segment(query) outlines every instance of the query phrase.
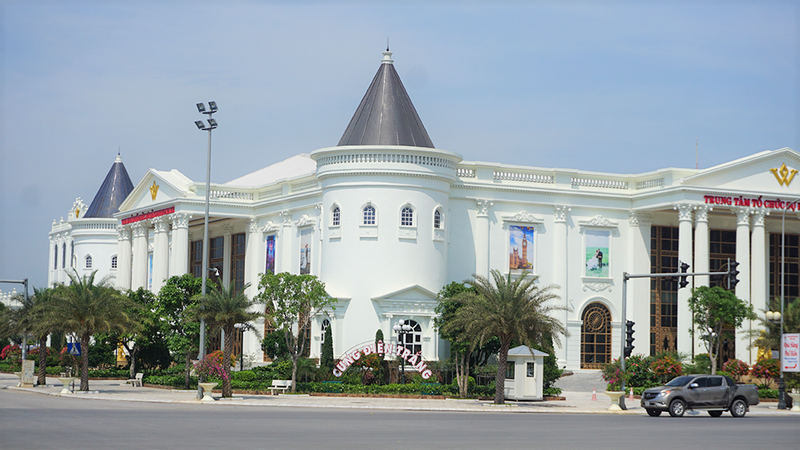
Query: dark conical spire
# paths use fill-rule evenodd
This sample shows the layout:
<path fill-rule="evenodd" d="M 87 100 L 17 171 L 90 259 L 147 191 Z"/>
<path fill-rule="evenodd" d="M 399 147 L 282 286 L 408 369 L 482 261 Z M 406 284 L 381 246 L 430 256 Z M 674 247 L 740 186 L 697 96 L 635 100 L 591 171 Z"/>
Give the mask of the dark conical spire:
<path fill-rule="evenodd" d="M 434 148 L 434 146 L 405 89 L 393 65 L 388 45 L 379 69 L 337 146 L 358 145 L 398 145 Z"/>
<path fill-rule="evenodd" d="M 116 159 L 83 218 L 112 218 L 113 214 L 119 211 L 119 207 L 133 189 L 133 185 L 129 176 L 122 162 L 120 154 L 118 154 Z"/>

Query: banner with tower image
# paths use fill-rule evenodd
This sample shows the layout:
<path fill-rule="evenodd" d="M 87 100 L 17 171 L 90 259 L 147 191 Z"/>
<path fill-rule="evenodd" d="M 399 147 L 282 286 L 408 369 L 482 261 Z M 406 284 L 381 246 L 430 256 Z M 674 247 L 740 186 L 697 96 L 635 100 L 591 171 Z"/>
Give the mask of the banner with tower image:
<path fill-rule="evenodd" d="M 586 276 L 595 277 L 609 277 L 610 246 L 610 231 L 606 230 L 585 230 L 585 272 Z"/>
<path fill-rule="evenodd" d="M 313 230 L 311 228 L 300 231 L 300 275 L 311 274 L 311 247 Z"/>
<path fill-rule="evenodd" d="M 534 227 L 530 227 L 511 225 L 509 229 L 509 269 L 512 274 L 519 274 L 524 270 L 533 271 L 533 255 Z"/>

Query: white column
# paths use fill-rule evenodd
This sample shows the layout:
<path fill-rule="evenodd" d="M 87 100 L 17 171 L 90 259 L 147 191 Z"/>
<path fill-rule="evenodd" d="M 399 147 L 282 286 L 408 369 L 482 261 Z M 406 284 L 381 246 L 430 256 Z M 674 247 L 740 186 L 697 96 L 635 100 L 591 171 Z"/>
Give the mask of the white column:
<path fill-rule="evenodd" d="M 282 229 L 279 233 L 278 237 L 279 241 L 278 243 L 281 257 L 276 263 L 276 273 L 287 272 L 293 274 L 299 274 L 299 265 L 293 263 L 294 259 L 292 256 L 295 254 L 292 239 L 293 235 L 292 230 L 292 226 L 291 213 L 288 211 L 283 211 L 280 213 L 282 220 Z"/>
<path fill-rule="evenodd" d="M 764 210 L 756 210 L 753 214 L 753 218 L 751 264 L 751 303 L 755 311 L 764 310 L 768 310 L 767 306 L 768 292 L 768 285 L 767 281 L 769 276 L 767 260 L 768 256 L 767 250 L 766 239 L 765 218 L 768 212 Z M 750 363 L 755 361 L 756 349 L 750 349 Z M 754 323 L 747 321 L 743 324 L 743 328 L 749 329 L 753 328 Z M 748 338 L 748 347 L 751 341 Z"/>
<path fill-rule="evenodd" d="M 737 217 L 736 240 L 736 260 L 739 264 L 738 269 L 740 273 L 738 277 L 739 282 L 736 287 L 735 292 L 737 297 L 749 304 L 751 299 L 750 266 L 750 216 L 753 210 L 749 208 L 738 208 L 736 211 Z M 743 324 L 743 328 L 736 333 L 736 358 L 744 361 L 751 365 L 753 362 L 750 357 L 750 350 L 747 349 L 750 340 L 746 332 L 749 324 Z"/>
<path fill-rule="evenodd" d="M 55 254 L 54 252 L 55 246 L 55 242 L 53 236 L 49 236 L 49 255 L 47 263 L 48 275 L 48 282 L 47 286 L 50 287 L 54 286 L 56 283 L 54 265 Z"/>
<path fill-rule="evenodd" d="M 691 354 L 692 350 L 692 339 L 688 332 L 692 325 L 692 317 L 688 304 L 688 300 L 691 296 L 691 289 L 688 287 L 678 290 L 678 321 L 677 328 L 678 328 L 676 345 L 677 351 L 682 353 Z M 695 205 L 688 203 L 681 203 L 674 206 L 679 213 L 679 241 L 678 245 L 679 263 L 683 262 L 690 263 L 692 260 L 692 218 Z"/>
<path fill-rule="evenodd" d="M 132 224 L 133 248 L 132 277 L 131 282 L 131 289 L 135 290 L 139 288 L 146 288 L 148 283 L 148 223 L 143 221 Z"/>
<path fill-rule="evenodd" d="M 158 293 L 165 282 L 169 275 L 169 222 L 167 217 L 162 216 L 152 219 L 151 222 L 154 228 L 153 272 L 152 289 L 153 293 Z"/>
<path fill-rule="evenodd" d="M 127 290 L 131 288 L 131 253 L 131 231 L 129 227 L 121 225 L 117 227 L 118 235 L 117 268 L 117 287 L 121 290 Z"/>
<path fill-rule="evenodd" d="M 172 222 L 172 251 L 170 269 L 171 276 L 180 276 L 189 272 L 189 241 L 188 223 L 192 216 L 185 213 L 176 213 L 171 216 Z"/>
<path fill-rule="evenodd" d="M 554 281 L 559 287 L 559 293 L 563 305 L 569 308 L 568 275 L 568 261 L 567 256 L 568 252 L 567 239 L 568 227 L 567 222 L 567 218 L 571 208 L 565 205 L 556 205 L 554 208 L 554 250 L 553 254 L 554 274 Z M 562 367 L 568 364 L 568 340 L 577 337 L 574 336 L 564 339 L 563 345 L 555 349 L 558 367 Z M 570 312 L 564 310 L 562 319 L 565 326 L 568 322 Z M 576 338 L 580 341 L 580 335 Z"/>
<path fill-rule="evenodd" d="M 254 218 L 247 221 L 246 251 L 245 258 L 245 276 L 244 280 L 245 284 L 250 283 L 251 285 L 245 292 L 248 298 L 252 299 L 257 294 L 259 279 L 258 274 L 264 271 L 265 255 L 262 249 L 263 237 L 258 227 L 258 220 Z M 263 306 L 258 307 L 263 309 Z"/>
<path fill-rule="evenodd" d="M 695 255 L 693 267 L 688 271 L 706 273 L 710 271 L 709 236 L 708 213 L 713 209 L 709 206 L 704 204 L 696 206 L 695 213 Z M 694 286 L 709 286 L 710 280 L 709 276 L 699 276 L 694 278 Z"/>
<path fill-rule="evenodd" d="M 489 231 L 489 209 L 494 203 L 488 200 L 476 200 L 477 206 L 477 218 L 475 242 L 476 248 L 476 274 L 488 278 L 490 266 L 489 243 L 490 234 Z"/>
<path fill-rule="evenodd" d="M 635 333 L 634 354 L 642 354 L 649 355 L 650 329 L 650 310 L 651 284 L 649 278 L 636 278 L 628 281 L 627 319 L 635 322 L 634 329 Z M 650 273 L 650 267 L 652 215 L 643 212 L 629 211 L 630 238 L 629 242 L 630 254 L 628 259 L 630 263 L 625 270 L 637 274 Z"/>

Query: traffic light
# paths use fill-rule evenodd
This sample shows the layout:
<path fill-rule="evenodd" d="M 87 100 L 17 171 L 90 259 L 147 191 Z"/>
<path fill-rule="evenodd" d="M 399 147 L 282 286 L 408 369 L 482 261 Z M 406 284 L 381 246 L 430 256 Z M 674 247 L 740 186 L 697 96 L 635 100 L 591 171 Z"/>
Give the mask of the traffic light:
<path fill-rule="evenodd" d="M 626 358 L 631 356 L 634 348 L 633 342 L 635 339 L 633 336 L 634 332 L 633 327 L 635 322 L 628 320 L 626 322 L 626 336 L 627 334 L 626 341 L 627 345 L 624 349 L 624 355 Z"/>
<path fill-rule="evenodd" d="M 738 275 L 740 272 L 736 269 L 740 263 L 736 261 L 732 261 L 729 265 L 729 270 L 728 274 L 729 278 L 729 289 L 735 289 L 739 281 L 738 279 Z"/>
<path fill-rule="evenodd" d="M 689 283 L 686 276 L 685 275 L 680 277 L 680 281 L 679 285 L 681 289 L 689 285 Z M 681 273 L 686 273 L 690 266 L 690 265 L 684 262 L 682 262 L 680 267 L 681 271 Z"/>

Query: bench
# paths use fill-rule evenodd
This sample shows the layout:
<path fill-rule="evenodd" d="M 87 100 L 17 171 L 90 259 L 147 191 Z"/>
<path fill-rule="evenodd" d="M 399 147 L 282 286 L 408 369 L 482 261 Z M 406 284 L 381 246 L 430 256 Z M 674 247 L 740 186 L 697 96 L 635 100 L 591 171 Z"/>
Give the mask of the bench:
<path fill-rule="evenodd" d="M 143 373 L 137 373 L 133 379 L 129 379 L 126 383 L 131 385 L 133 387 L 142 387 Z"/>
<path fill-rule="evenodd" d="M 292 380 L 272 380 L 272 383 L 269 389 L 270 389 L 272 395 L 276 395 L 276 391 L 285 391 L 290 388 L 291 388 L 292 384 Z"/>

